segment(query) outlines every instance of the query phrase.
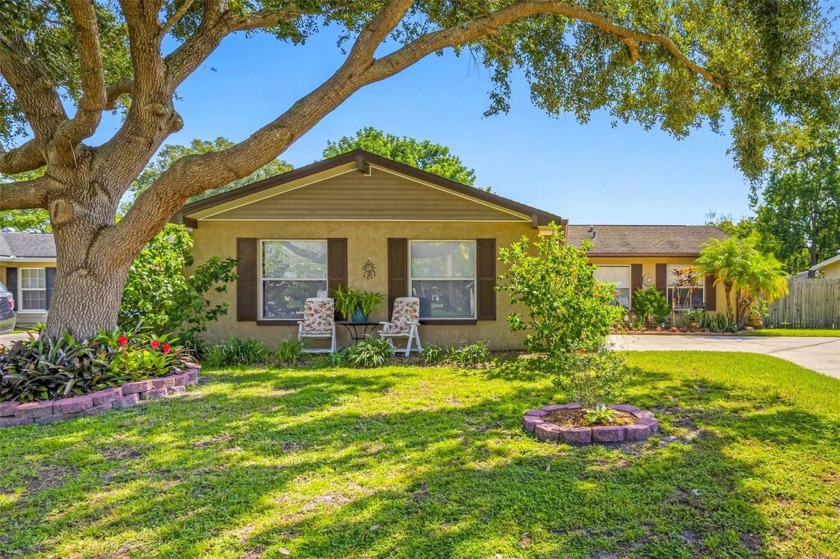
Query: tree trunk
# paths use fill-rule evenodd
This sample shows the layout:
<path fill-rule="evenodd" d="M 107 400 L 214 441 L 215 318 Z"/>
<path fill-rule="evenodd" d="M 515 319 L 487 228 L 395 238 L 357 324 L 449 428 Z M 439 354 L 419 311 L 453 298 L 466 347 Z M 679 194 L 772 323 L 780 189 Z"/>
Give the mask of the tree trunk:
<path fill-rule="evenodd" d="M 46 335 L 53 338 L 60 337 L 63 332 L 69 332 L 77 338 L 88 338 L 96 334 L 98 330 L 110 330 L 115 327 L 126 276 L 128 269 L 103 272 L 88 270 L 69 270 L 59 259 L 56 274 L 54 293 L 49 310 Z"/>

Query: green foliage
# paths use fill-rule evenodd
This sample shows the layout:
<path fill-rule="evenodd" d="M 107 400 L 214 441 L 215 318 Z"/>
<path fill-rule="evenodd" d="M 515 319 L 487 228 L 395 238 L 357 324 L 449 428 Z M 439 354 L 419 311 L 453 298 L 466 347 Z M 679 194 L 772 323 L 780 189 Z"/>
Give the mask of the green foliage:
<path fill-rule="evenodd" d="M 393 357 L 394 353 L 393 346 L 385 340 L 368 335 L 362 340 L 356 343 L 348 348 L 346 357 L 347 363 L 351 366 L 359 368 L 369 368 L 380 367 Z"/>
<path fill-rule="evenodd" d="M 163 376 L 180 367 L 193 362 L 184 348 L 174 345 L 177 339 L 167 336 L 156 336 L 134 332 L 128 334 L 116 329 L 110 332 L 102 332 L 88 340 L 77 340 L 67 332 L 60 338 L 41 337 L 18 341 L 8 347 L 0 346 L 0 401 L 9 400 L 27 401 L 52 399 L 83 394 L 132 381 Z"/>
<path fill-rule="evenodd" d="M 169 144 L 162 147 L 153 162 L 149 163 L 137 179 L 133 182 L 129 191 L 135 197 L 152 185 L 162 173 L 168 169 L 173 163 L 186 156 L 203 154 L 227 149 L 235 145 L 235 143 L 223 137 L 219 137 L 211 141 L 196 139 L 192 140 L 188 146 L 176 144 Z M 223 186 L 205 192 L 189 200 L 194 201 L 202 199 L 289 171 L 293 169 L 292 165 L 279 159 L 275 159 L 248 176 L 236 180 Z M 123 213 L 130 207 L 130 203 L 123 209 Z"/>
<path fill-rule="evenodd" d="M 725 314 L 718 313 L 713 315 L 709 314 L 705 316 L 703 323 L 703 327 L 708 329 L 713 332 L 735 332 L 739 329 L 737 321 L 732 317 Z"/>
<path fill-rule="evenodd" d="M 275 362 L 281 365 L 288 366 L 293 366 L 297 364 L 303 354 L 304 345 L 302 340 L 295 337 L 290 337 L 280 341 L 274 355 Z"/>
<path fill-rule="evenodd" d="M 705 312 L 701 309 L 689 309 L 682 313 L 683 318 L 687 322 L 697 322 L 698 324 L 703 322 L 705 316 Z"/>
<path fill-rule="evenodd" d="M 262 341 L 252 338 L 240 338 L 232 337 L 219 344 L 211 347 L 205 359 L 204 363 L 208 366 L 214 367 L 244 365 L 259 365 L 265 363 L 268 353 Z"/>
<path fill-rule="evenodd" d="M 210 345 L 196 332 L 187 330 L 178 333 L 178 339 L 180 344 L 197 360 L 202 361 L 204 357 L 210 349 Z"/>
<path fill-rule="evenodd" d="M 461 159 L 451 153 L 448 147 L 425 140 L 420 141 L 409 137 L 399 137 L 371 127 L 367 127 L 358 131 L 354 137 L 345 136 L 335 142 L 329 141 L 322 155 L 327 158 L 358 149 L 362 149 L 425 171 L 468 185 L 473 185 L 475 181 L 475 171 L 464 166 Z"/>
<path fill-rule="evenodd" d="M 459 348 L 450 348 L 447 357 L 447 362 L 452 364 L 461 369 L 466 369 L 486 366 L 491 360 L 490 353 L 486 341 L 479 341 L 471 344 L 466 344 Z"/>
<path fill-rule="evenodd" d="M 0 230 L 8 227 L 20 232 L 44 233 L 51 232 L 51 225 L 49 215 L 46 209 L 19 209 L 21 210 L 0 211 Z M 19 181 L 32 180 L 41 176 L 45 173 L 43 168 L 34 171 L 22 173 L 12 176 L 4 175 L 0 172 L 0 184 Z M 2 111 L 2 107 L 0 107 L 0 114 Z"/>
<path fill-rule="evenodd" d="M 133 329 L 140 323 L 154 331 L 180 332 L 185 331 L 198 333 L 205 330 L 207 322 L 215 320 L 227 313 L 227 303 L 212 305 L 204 295 L 211 290 L 220 293 L 226 292 L 228 283 L 236 279 L 236 259 L 213 257 L 195 269 L 189 277 L 184 276 L 184 269 L 193 266 L 194 260 L 190 253 L 193 241 L 190 235 L 183 226 L 170 224 L 147 244 L 135 260 L 128 274 L 118 316 L 118 325 L 124 329 Z"/>
<path fill-rule="evenodd" d="M 598 403 L 616 402 L 622 395 L 630 376 L 630 372 L 626 365 L 623 357 L 614 351 L 605 343 L 593 350 L 568 353 L 556 363 L 561 367 L 560 375 L 555 378 L 555 383 L 566 390 L 573 401 L 579 402 L 587 409 L 593 409 Z"/>
<path fill-rule="evenodd" d="M 587 425 L 609 425 L 614 423 L 616 418 L 615 410 L 609 408 L 606 404 L 600 403 L 593 407 L 595 408 L 584 409 L 584 420 Z"/>
<path fill-rule="evenodd" d="M 499 290 L 508 292 L 512 303 L 528 307 L 527 314 L 514 312 L 508 318 L 512 331 L 528 331 L 525 343 L 527 350 L 546 353 L 551 360 L 579 350 L 592 351 L 602 346 L 613 325 L 621 321 L 624 310 L 611 304 L 614 299 L 613 286 L 596 282 L 594 275 L 595 267 L 588 262 L 587 253 L 591 245 L 587 243 L 581 248 L 563 243 L 563 235 L 559 227 L 552 225 L 552 235 L 542 236 L 532 242 L 526 237 L 499 251 L 501 261 L 510 267 L 500 278 Z"/>
<path fill-rule="evenodd" d="M 442 346 L 435 344 L 427 344 L 423 346 L 422 353 L 423 361 L 425 365 L 434 365 L 443 362 L 446 357 L 446 351 Z"/>
<path fill-rule="evenodd" d="M 635 291 L 632 298 L 632 311 L 636 318 L 642 323 L 637 326 L 641 326 L 650 321 L 657 325 L 663 323 L 670 312 L 666 297 L 664 293 L 658 289 L 652 288 L 645 289 L 641 288 Z"/>
<path fill-rule="evenodd" d="M 370 315 L 373 310 L 383 307 L 385 299 L 381 293 L 356 289 L 341 285 L 333 291 L 333 296 L 336 310 L 343 315 L 346 320 L 350 320 L 357 306 L 362 312 L 366 317 Z"/>

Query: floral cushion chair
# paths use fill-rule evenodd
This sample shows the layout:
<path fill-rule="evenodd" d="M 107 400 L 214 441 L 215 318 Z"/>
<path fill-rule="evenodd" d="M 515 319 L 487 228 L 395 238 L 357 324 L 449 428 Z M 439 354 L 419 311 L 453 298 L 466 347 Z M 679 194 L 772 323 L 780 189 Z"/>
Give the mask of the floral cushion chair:
<path fill-rule="evenodd" d="M 297 338 L 302 341 L 306 338 L 331 339 L 330 349 L 320 348 L 303 349 L 304 353 L 334 353 L 336 349 L 336 337 L 334 317 L 334 300 L 330 298 L 307 298 L 304 303 L 303 320 L 298 322 L 299 329 Z"/>
<path fill-rule="evenodd" d="M 420 305 L 419 298 L 415 297 L 400 297 L 395 299 L 391 321 L 380 323 L 383 327 L 379 334 L 381 338 L 385 339 L 393 346 L 393 338 L 403 337 L 407 339 L 405 350 L 405 356 L 409 355 L 410 351 L 417 351 L 418 353 L 422 351 L 418 330 L 419 324 L 419 311 Z M 416 349 L 412 348 L 416 341 Z"/>

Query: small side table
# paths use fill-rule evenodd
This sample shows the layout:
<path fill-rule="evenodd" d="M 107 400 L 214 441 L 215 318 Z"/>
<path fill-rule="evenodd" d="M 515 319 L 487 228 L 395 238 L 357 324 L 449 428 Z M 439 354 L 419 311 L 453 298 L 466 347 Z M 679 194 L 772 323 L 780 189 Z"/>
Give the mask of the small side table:
<path fill-rule="evenodd" d="M 370 322 L 336 321 L 336 324 L 345 327 L 354 343 L 355 343 L 363 339 L 368 335 L 373 333 L 380 324 L 377 322 Z"/>

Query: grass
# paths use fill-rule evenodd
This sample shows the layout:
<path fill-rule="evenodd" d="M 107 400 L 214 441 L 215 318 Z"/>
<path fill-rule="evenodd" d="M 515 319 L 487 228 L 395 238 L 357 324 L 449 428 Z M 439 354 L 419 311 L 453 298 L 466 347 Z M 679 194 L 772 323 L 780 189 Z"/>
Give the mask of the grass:
<path fill-rule="evenodd" d="M 234 369 L 206 372 L 208 382 L 182 398 L 153 402 L 141 408 L 63 423 L 0 430 L 0 515 L 6 527 L 0 534 L 0 557 L 74 558 L 182 558 L 371 557 L 423 558 L 630 557 L 838 557 L 840 548 L 840 382 L 768 356 L 698 352 L 630 353 L 628 362 L 639 371 L 626 400 L 656 411 L 663 423 L 663 433 L 654 441 L 616 447 L 579 447 L 539 442 L 520 428 L 523 411 L 562 398 L 546 379 L 509 379 L 485 373 L 403 366 L 369 370 L 282 370 Z"/>
<path fill-rule="evenodd" d="M 763 329 L 741 332 L 738 335 L 755 336 L 763 336 L 767 337 L 778 336 L 805 337 L 840 337 L 840 329 L 807 329 L 785 328 L 763 328 Z"/>

